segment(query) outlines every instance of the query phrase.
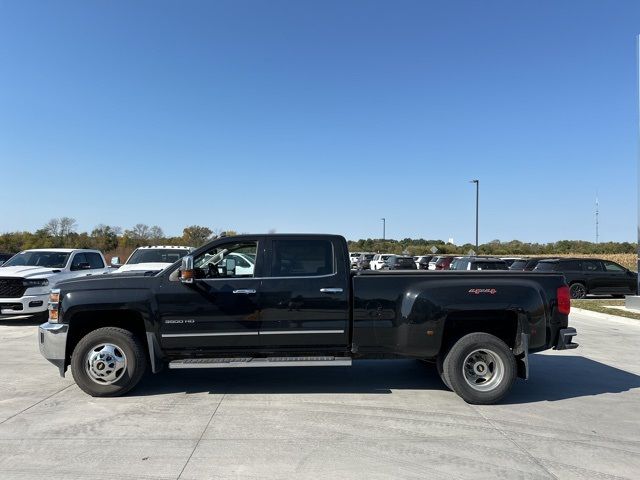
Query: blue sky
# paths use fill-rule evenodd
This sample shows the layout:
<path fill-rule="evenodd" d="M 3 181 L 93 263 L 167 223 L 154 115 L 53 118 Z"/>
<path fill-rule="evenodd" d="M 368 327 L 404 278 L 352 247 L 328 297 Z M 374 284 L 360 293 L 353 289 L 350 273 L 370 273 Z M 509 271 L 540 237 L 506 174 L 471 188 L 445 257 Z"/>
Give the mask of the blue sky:
<path fill-rule="evenodd" d="M 387 218 L 387 237 L 453 238 L 456 243 L 474 242 L 475 190 L 469 179 L 481 180 L 480 241 L 519 239 L 525 241 L 594 240 L 594 201 L 600 195 L 600 241 L 636 241 L 638 113 L 636 36 L 640 33 L 639 1 L 357 1 L 21 2 L 0 2 L 0 232 L 39 228 L 51 217 L 72 216 L 84 231 L 101 222 L 128 228 L 137 223 L 158 224 L 169 234 L 179 235 L 185 225 L 196 224 L 254 232 L 338 232 L 352 239 L 381 236 L 381 217 Z"/>

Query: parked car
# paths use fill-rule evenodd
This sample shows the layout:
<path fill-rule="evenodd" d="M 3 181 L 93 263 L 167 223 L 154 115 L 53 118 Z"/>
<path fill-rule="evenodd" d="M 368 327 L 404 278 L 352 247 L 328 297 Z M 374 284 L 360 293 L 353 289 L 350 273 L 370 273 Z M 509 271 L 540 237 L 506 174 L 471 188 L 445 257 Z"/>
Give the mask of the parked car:
<path fill-rule="evenodd" d="M 516 260 L 510 265 L 509 269 L 519 271 L 531 271 L 535 268 L 539 261 L 543 260 L 543 257 L 537 257 L 535 258 L 527 258 Z"/>
<path fill-rule="evenodd" d="M 111 258 L 111 265 L 118 268 L 113 273 L 120 273 L 138 271 L 158 271 L 163 269 L 178 261 L 183 257 L 193 251 L 193 247 L 183 246 L 146 246 L 138 248 L 132 253 L 124 264 L 120 266 L 118 257 Z"/>
<path fill-rule="evenodd" d="M 438 256 L 431 259 L 428 265 L 428 270 L 448 270 L 450 265 L 455 257 L 453 256 Z"/>
<path fill-rule="evenodd" d="M 39 315 L 45 315 L 47 311 L 48 294 L 50 290 L 63 280 L 91 275 L 100 275 L 109 273 L 109 269 L 101 252 L 97 250 L 52 248 L 26 250 L 14 255 L 0 267 L 0 315 L 16 317 Z"/>
<path fill-rule="evenodd" d="M 287 235 L 265 234 L 218 238 L 183 258 L 181 262 L 151 276 L 131 275 L 104 275 L 99 278 L 70 280 L 59 284 L 49 296 L 49 321 L 39 327 L 37 342 L 43 356 L 57 366 L 63 377 L 69 365 L 77 385 L 90 396 L 120 396 L 135 387 L 149 368 L 154 374 L 166 365 L 169 369 L 288 366 L 350 366 L 353 360 L 398 357 L 434 360 L 444 383 L 469 403 L 486 404 L 497 402 L 509 392 L 517 376 L 528 376 L 530 352 L 578 347 L 572 340 L 577 331 L 567 326 L 570 307 L 569 290 L 561 275 L 523 273 L 506 275 L 501 272 L 479 272 L 474 276 L 447 271 L 438 276 L 416 272 L 351 272 L 345 238 L 334 235 Z M 231 253 L 253 254 L 256 260 L 254 275 L 238 274 Z M 216 263 L 202 267 L 213 256 Z M 416 268 L 412 258 L 406 257 L 409 264 Z"/>
<path fill-rule="evenodd" d="M 388 258 L 392 256 L 392 254 L 376 254 L 373 258 L 370 263 L 370 269 L 373 270 L 378 270 L 382 268 Z"/>
<path fill-rule="evenodd" d="M 635 295 L 637 291 L 637 273 L 630 270 L 612 261 L 597 259 L 579 258 L 542 259 L 533 271 L 540 272 L 554 272 L 563 274 L 570 288 L 571 298 L 578 299 L 585 298 L 587 294 L 610 295 L 622 297 L 626 295 Z"/>
<path fill-rule="evenodd" d="M 522 260 L 522 258 L 518 257 L 501 257 L 501 259 L 505 261 L 508 267 L 510 267 L 514 262 L 518 260 Z"/>
<path fill-rule="evenodd" d="M 13 256 L 13 254 L 7 253 L 0 253 L 0 266 L 1 266 L 8 260 Z"/>
<path fill-rule="evenodd" d="M 412 257 L 408 256 L 395 255 L 391 255 L 386 260 L 380 270 L 416 270 L 417 267 Z"/>
<path fill-rule="evenodd" d="M 358 260 L 356 264 L 356 268 L 360 269 L 361 270 L 366 270 L 370 269 L 370 264 L 372 260 L 375 255 L 374 253 L 362 253 L 358 259 Z"/>
<path fill-rule="evenodd" d="M 508 270 L 507 264 L 503 259 L 492 257 L 460 257 L 455 259 L 450 266 L 450 270 Z"/>
<path fill-rule="evenodd" d="M 357 262 L 360 256 L 363 252 L 350 252 L 349 255 L 350 260 L 350 264 L 351 268 L 356 268 L 357 266 Z"/>
<path fill-rule="evenodd" d="M 421 256 L 413 257 L 416 264 L 417 269 L 422 270 L 428 270 L 428 267 L 429 263 L 433 257 L 432 255 L 425 255 Z"/>

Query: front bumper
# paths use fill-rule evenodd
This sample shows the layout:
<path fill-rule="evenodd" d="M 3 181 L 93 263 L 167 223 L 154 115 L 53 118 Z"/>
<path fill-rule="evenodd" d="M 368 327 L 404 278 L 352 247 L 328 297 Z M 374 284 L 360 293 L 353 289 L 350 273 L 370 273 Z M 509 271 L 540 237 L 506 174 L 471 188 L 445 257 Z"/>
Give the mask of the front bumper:
<path fill-rule="evenodd" d="M 48 360 L 59 368 L 60 374 L 63 378 L 65 373 L 66 345 L 68 329 L 68 325 L 64 324 L 55 324 L 46 322 L 40 325 L 38 335 L 40 353 Z"/>
<path fill-rule="evenodd" d="M 572 349 L 577 348 L 579 344 L 572 342 L 573 337 L 577 335 L 577 332 L 575 328 L 567 327 L 559 330 L 557 340 L 554 349 L 559 350 Z"/>
<path fill-rule="evenodd" d="M 47 310 L 48 304 L 48 292 L 47 294 L 37 295 L 26 295 L 20 298 L 10 299 L 12 298 L 4 298 L 0 299 L 0 315 L 18 315 L 20 316 L 31 315 L 48 311 Z"/>

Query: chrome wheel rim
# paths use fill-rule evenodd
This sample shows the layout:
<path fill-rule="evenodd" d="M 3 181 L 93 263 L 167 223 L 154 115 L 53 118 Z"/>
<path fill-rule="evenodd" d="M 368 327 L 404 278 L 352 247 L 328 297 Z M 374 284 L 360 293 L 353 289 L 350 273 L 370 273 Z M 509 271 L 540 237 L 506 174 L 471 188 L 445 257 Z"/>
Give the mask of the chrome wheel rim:
<path fill-rule="evenodd" d="M 463 363 L 462 368 L 462 372 L 466 383 L 476 391 L 485 392 L 495 389 L 503 380 L 505 373 L 504 363 L 498 354 L 488 349 L 477 349 L 468 354 Z"/>
<path fill-rule="evenodd" d="M 575 284 L 571 286 L 571 294 L 572 298 L 576 299 L 583 298 L 586 294 L 585 288 L 580 285 Z"/>
<path fill-rule="evenodd" d="M 127 359 L 123 350 L 116 345 L 108 343 L 102 343 L 95 346 L 87 353 L 85 361 L 85 369 L 90 379 L 101 385 L 107 385 L 112 384 L 120 380 L 126 371 L 127 367 Z"/>

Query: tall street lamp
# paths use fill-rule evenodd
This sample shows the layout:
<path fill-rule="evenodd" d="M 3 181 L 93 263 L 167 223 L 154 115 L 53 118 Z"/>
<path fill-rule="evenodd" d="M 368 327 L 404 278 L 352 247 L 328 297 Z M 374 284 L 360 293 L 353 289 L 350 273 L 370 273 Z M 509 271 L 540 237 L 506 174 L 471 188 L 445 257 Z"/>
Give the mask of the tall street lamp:
<path fill-rule="evenodd" d="M 475 183 L 476 185 L 476 211 L 475 234 L 475 241 L 476 255 L 478 252 L 478 239 L 479 219 L 478 221 L 479 215 L 479 179 L 475 179 L 470 181 L 470 183 Z"/>
<path fill-rule="evenodd" d="M 382 219 L 381 217 L 383 229 L 383 234 L 382 239 L 385 240 L 386 230 L 386 218 L 383 217 Z"/>

